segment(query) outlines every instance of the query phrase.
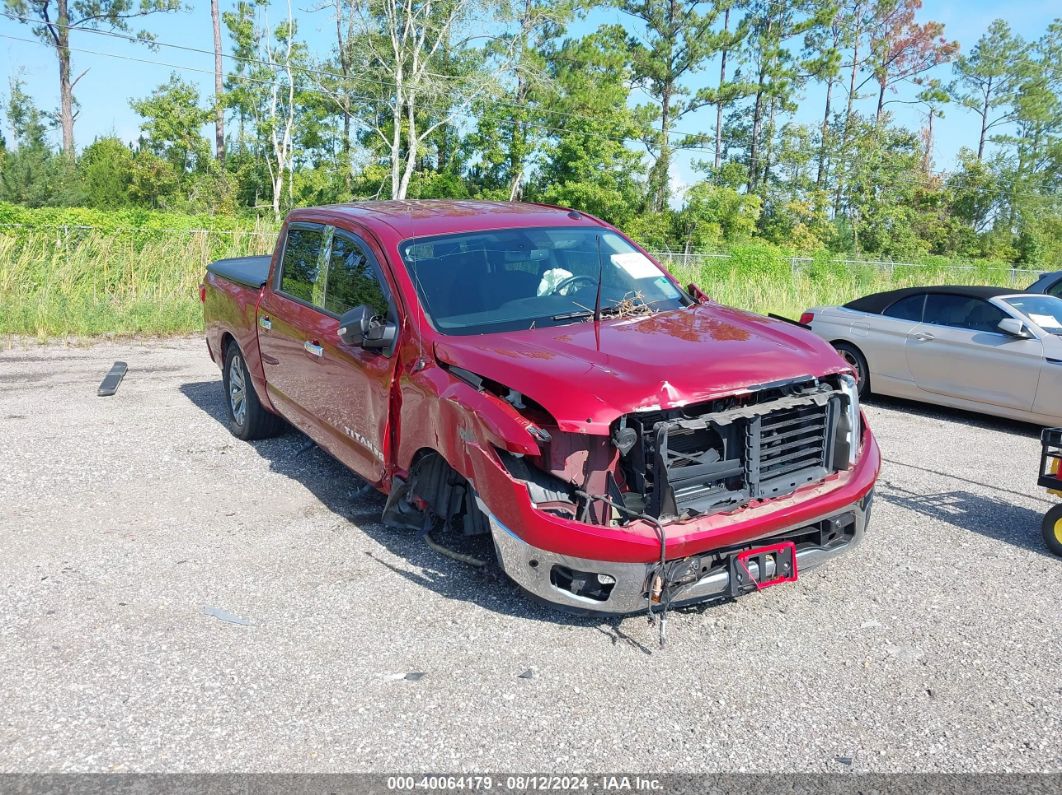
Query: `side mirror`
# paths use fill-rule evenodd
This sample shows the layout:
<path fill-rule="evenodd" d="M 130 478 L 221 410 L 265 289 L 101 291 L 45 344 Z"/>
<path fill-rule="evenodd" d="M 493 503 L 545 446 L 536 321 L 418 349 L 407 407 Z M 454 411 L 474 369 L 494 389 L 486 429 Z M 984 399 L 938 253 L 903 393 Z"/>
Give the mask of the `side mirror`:
<path fill-rule="evenodd" d="M 1019 339 L 1028 339 L 1033 336 L 1023 322 L 1016 318 L 1008 317 L 1003 319 L 999 322 L 997 327 L 1004 333 Z"/>
<path fill-rule="evenodd" d="M 372 319 L 372 311 L 365 305 L 360 305 L 345 312 L 339 319 L 338 335 L 342 341 L 349 345 L 357 347 L 362 346 Z"/>
<path fill-rule="evenodd" d="M 348 345 L 370 349 L 387 349 L 396 337 L 397 329 L 395 324 L 381 318 L 367 305 L 360 305 L 349 310 L 339 318 L 338 337 Z"/>
<path fill-rule="evenodd" d="M 688 295 L 698 303 L 707 303 L 711 301 L 710 296 L 694 283 L 690 283 L 687 288 Z"/>

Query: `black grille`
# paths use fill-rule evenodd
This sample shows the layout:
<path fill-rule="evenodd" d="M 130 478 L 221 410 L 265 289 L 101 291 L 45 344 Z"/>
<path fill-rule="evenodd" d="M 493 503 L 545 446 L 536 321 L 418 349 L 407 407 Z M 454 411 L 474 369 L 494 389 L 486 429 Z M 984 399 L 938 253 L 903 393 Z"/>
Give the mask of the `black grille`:
<path fill-rule="evenodd" d="M 801 485 L 821 479 L 827 474 L 826 465 L 829 436 L 829 404 L 821 405 L 813 404 L 772 412 L 753 419 L 749 422 L 749 447 L 751 451 L 758 447 L 758 456 L 746 455 L 746 468 L 748 479 L 754 486 L 751 490 L 752 496 L 760 498 L 776 496 L 791 492 Z"/>
<path fill-rule="evenodd" d="M 622 460 L 629 493 L 624 495 L 630 507 L 663 518 L 684 515 L 699 515 L 737 508 L 753 500 L 784 496 L 804 485 L 824 479 L 832 471 L 833 443 L 843 397 L 828 384 L 817 384 L 782 397 L 746 406 L 733 406 L 720 410 L 707 406 L 699 414 L 695 406 L 673 413 L 659 412 L 625 417 L 624 423 L 637 433 L 637 443 Z"/>

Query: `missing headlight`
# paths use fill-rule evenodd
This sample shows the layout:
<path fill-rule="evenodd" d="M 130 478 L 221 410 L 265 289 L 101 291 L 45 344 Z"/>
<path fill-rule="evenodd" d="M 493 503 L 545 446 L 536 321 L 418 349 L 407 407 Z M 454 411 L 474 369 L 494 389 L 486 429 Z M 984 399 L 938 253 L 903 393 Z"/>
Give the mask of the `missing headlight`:
<path fill-rule="evenodd" d="M 838 457 L 845 448 L 847 452 L 844 468 L 850 469 L 855 465 L 858 455 L 861 436 L 861 419 L 859 405 L 858 385 L 855 378 L 850 375 L 840 375 L 840 387 L 847 400 L 843 413 L 839 419 L 837 440 Z"/>

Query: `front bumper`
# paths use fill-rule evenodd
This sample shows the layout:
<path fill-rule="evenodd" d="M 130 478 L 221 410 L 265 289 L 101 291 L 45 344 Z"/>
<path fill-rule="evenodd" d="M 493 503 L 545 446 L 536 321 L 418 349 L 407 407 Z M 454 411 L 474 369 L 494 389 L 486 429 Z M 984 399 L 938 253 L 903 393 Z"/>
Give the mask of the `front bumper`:
<path fill-rule="evenodd" d="M 552 603 L 584 611 L 611 614 L 630 614 L 647 609 L 649 580 L 656 567 L 656 563 L 633 563 L 593 560 L 555 553 L 533 546 L 519 537 L 487 510 L 491 531 L 501 566 L 510 578 L 531 594 Z M 729 598 L 734 592 L 727 567 L 708 566 L 708 561 L 745 549 L 800 535 L 805 530 L 827 526 L 843 526 L 850 530 L 824 547 L 806 541 L 797 545 L 797 572 L 802 573 L 857 545 L 862 538 L 869 518 L 873 491 L 857 502 L 808 521 L 777 530 L 738 546 L 715 550 L 675 561 L 669 560 L 669 564 L 688 562 L 692 565 L 705 564 L 705 573 L 695 581 L 672 588 L 672 607 Z M 593 598 L 572 591 L 570 572 L 612 582 L 610 587 L 597 589 Z M 758 578 L 759 574 L 753 562 L 751 574 Z M 673 572 L 676 567 L 669 565 L 668 570 Z"/>

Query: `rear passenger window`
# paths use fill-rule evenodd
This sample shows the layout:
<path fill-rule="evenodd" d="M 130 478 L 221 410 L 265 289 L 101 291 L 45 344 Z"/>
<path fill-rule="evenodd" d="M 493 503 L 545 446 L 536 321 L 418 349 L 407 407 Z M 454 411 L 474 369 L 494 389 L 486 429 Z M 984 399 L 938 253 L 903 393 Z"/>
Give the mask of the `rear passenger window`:
<path fill-rule="evenodd" d="M 373 262 L 359 243 L 337 231 L 332 241 L 328 269 L 328 282 L 325 297 L 325 309 L 339 316 L 350 309 L 363 304 L 369 306 L 379 317 L 387 317 L 389 306 L 388 291 Z"/>
<path fill-rule="evenodd" d="M 890 305 L 882 314 L 897 319 L 921 322 L 925 297 L 925 293 L 904 298 Z"/>
<path fill-rule="evenodd" d="M 280 291 L 308 303 L 313 303 L 319 275 L 320 258 L 323 240 L 323 230 L 314 228 L 288 228 L 282 264 Z"/>

